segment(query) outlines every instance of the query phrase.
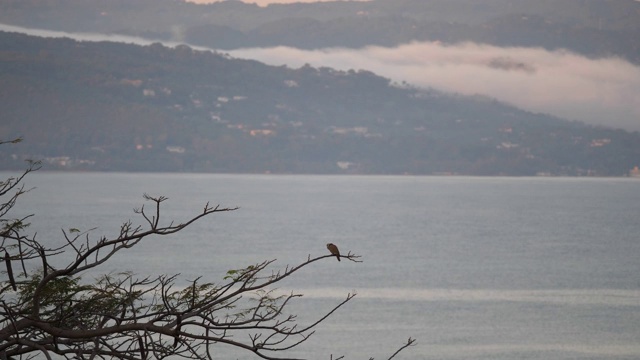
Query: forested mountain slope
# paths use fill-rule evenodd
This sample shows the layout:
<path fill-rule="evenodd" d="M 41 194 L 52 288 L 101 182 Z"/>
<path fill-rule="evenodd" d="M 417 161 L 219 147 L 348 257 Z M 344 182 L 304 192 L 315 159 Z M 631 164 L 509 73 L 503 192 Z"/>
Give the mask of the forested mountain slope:
<path fill-rule="evenodd" d="M 234 59 L 219 53 L 196 51 L 186 46 L 170 48 L 157 44 L 145 46 L 104 42 L 79 42 L 68 39 L 47 39 L 12 33 L 0 33 L 0 138 L 25 137 L 23 144 L 0 149 L 1 168 L 19 167 L 24 158 L 44 159 L 47 168 L 96 170 L 310 173 L 418 174 L 529 175 L 544 173 L 563 175 L 623 175 L 640 161 L 640 134 L 586 125 L 522 111 L 486 98 L 456 96 L 398 85 L 367 71 L 344 71 L 306 66 L 298 69 L 268 66 L 255 61 Z"/>

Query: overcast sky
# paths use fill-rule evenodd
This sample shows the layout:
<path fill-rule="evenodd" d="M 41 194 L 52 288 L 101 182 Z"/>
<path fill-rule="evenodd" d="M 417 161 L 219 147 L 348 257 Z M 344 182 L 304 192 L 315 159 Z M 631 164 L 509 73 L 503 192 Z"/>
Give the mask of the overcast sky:
<path fill-rule="evenodd" d="M 265 6 L 270 4 L 279 3 L 291 3 L 302 2 L 307 3 L 311 2 L 334 1 L 371 1 L 369 0 L 242 0 L 243 2 L 250 3 L 255 3 L 261 6 Z M 185 0 L 189 2 L 200 3 L 209 3 L 223 1 L 227 0 Z M 634 0 L 639 2 L 640 0 Z"/>
<path fill-rule="evenodd" d="M 248 3 L 254 3 L 260 6 L 266 6 L 270 4 L 283 3 L 297 3 L 295 2 L 302 3 L 318 2 L 327 1 L 370 1 L 368 0 L 243 0 L 243 2 Z M 210 3 L 222 1 L 227 1 L 225 0 L 187 0 L 185 1 L 203 4 L 206 3 Z"/>
<path fill-rule="evenodd" d="M 640 131 L 640 67 L 618 58 L 607 58 L 593 59 L 565 51 L 549 51 L 539 48 L 508 48 L 472 43 L 447 46 L 437 43 L 418 42 L 391 48 L 379 47 L 368 47 L 361 49 L 347 49 L 339 48 L 310 51 L 284 47 L 234 50 L 229 52 L 234 57 L 253 59 L 277 66 L 285 64 L 295 69 L 307 63 L 317 67 L 326 66 L 341 70 L 368 70 L 399 83 L 404 81 L 417 86 L 430 87 L 444 91 L 466 94 L 482 94 L 512 104 L 522 109 L 595 124 Z M 0 30 L 24 32 L 40 36 L 68 37 L 93 41 L 107 40 L 143 44 L 148 44 L 153 41 L 130 37 L 89 34 L 75 34 L 27 29 L 4 25 L 0 25 Z"/>

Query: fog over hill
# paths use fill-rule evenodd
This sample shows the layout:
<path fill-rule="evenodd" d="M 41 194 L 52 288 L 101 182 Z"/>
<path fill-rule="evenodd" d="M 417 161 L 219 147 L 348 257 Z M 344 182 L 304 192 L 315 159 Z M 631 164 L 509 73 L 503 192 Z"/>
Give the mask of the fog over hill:
<path fill-rule="evenodd" d="M 29 0 L 0 0 L 0 22 L 22 27 L 66 31 L 62 35 L 77 39 L 87 39 L 87 33 L 111 34 L 106 38 L 98 36 L 91 38 L 146 43 L 141 37 L 166 44 L 181 43 L 213 49 L 223 49 L 235 57 L 253 59 L 270 64 L 297 67 L 307 64 L 345 70 L 365 69 L 402 83 L 467 95 L 480 94 L 504 101 L 526 110 L 593 124 L 640 131 L 640 5 L 637 1 L 623 0 L 602 1 L 598 0 L 390 0 L 314 2 L 304 3 L 289 1 L 252 1 L 218 1 L 205 5 L 173 0 L 139 0 L 128 2 L 109 2 L 97 0 L 52 0 L 45 3 Z M 4 29 L 36 34 L 30 30 L 12 28 L 5 25 Z M 114 35 L 136 35 L 134 39 Z"/>
<path fill-rule="evenodd" d="M 49 169 L 115 171 L 170 171 L 252 173 L 320 173 L 513 175 L 624 176 L 640 160 L 640 133 L 593 126 L 525 111 L 483 96 L 463 96 L 396 83 L 367 70 L 341 70 L 307 65 L 297 68 L 267 65 L 258 61 L 238 59 L 218 52 L 196 50 L 182 44 L 171 48 L 155 42 L 145 46 L 103 41 L 77 41 L 67 38 L 44 38 L 0 31 L 0 138 L 26 137 L 25 143 L 0 150 L 0 168 L 20 167 L 24 159 L 44 159 Z M 510 66 L 509 62 L 501 61 L 492 66 Z"/>
<path fill-rule="evenodd" d="M 591 58 L 564 50 L 551 51 L 540 48 L 515 47 L 509 48 L 471 43 L 448 45 L 436 42 L 416 42 L 393 47 L 370 46 L 358 49 L 334 48 L 307 50 L 285 47 L 240 49 L 226 51 L 236 58 L 254 59 L 271 65 L 285 65 L 295 68 L 308 64 L 317 67 L 328 67 L 340 70 L 368 70 L 399 83 L 404 82 L 421 87 L 468 95 L 485 95 L 533 112 L 538 112 L 587 123 L 636 131 L 640 129 L 640 67 L 618 57 Z M 65 37 L 90 41 L 114 41 L 144 45 L 158 41 L 138 37 L 84 33 L 70 33 L 0 25 L 0 30 L 17 32 L 46 37 Z M 178 42 L 163 41 L 163 44 L 177 46 Z M 195 48 L 208 49 L 205 47 L 190 45 Z"/>
<path fill-rule="evenodd" d="M 566 51 L 550 51 L 540 48 L 504 48 L 484 44 L 466 43 L 449 46 L 437 43 L 416 42 L 392 48 L 372 46 L 360 49 L 337 48 L 314 50 L 305 50 L 286 47 L 243 49 L 229 51 L 232 55 L 242 58 L 250 58 L 274 65 L 284 64 L 295 67 L 308 63 L 314 66 L 326 66 L 338 69 L 366 69 L 399 82 L 405 82 L 427 88 L 469 95 L 479 94 L 498 99 L 530 111 L 545 113 L 572 120 L 578 120 L 591 124 L 622 128 L 634 131 L 640 130 L 640 67 L 616 57 L 593 59 Z"/>
<path fill-rule="evenodd" d="M 0 0 L 0 30 L 40 36 L 81 40 L 44 40 L 2 33 L 1 72 L 3 82 L 1 135 L 35 133 L 38 145 L 24 151 L 50 159 L 81 159 L 70 162 L 86 169 L 119 170 L 140 169 L 172 171 L 410 173 L 508 174 L 623 175 L 640 162 L 640 3 L 629 0 L 394 0 L 344 1 L 259 5 L 233 0 L 204 5 L 172 0 L 103 1 L 99 0 Z M 29 154 L 12 154 L 16 160 Z"/>

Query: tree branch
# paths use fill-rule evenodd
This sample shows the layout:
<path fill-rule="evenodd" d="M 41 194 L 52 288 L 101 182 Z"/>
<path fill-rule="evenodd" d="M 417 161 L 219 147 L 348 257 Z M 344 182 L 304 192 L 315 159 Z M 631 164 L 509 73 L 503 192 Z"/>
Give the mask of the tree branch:
<path fill-rule="evenodd" d="M 101 237 L 94 242 L 90 237 L 93 229 L 83 232 L 77 229 L 61 230 L 65 242 L 58 248 L 46 247 L 33 236 L 29 237 L 22 234 L 29 225 L 25 222 L 30 216 L 10 221 L 3 218 L 15 205 L 18 198 L 27 191 L 21 183 L 25 175 L 40 167 L 34 161 L 20 177 L 0 183 L 0 198 L 12 191 L 17 191 L 0 205 L 0 251 L 4 249 L 4 259 L 8 280 L 0 289 L 0 354 L 6 357 L 41 354 L 48 359 L 54 354 L 67 358 L 89 359 L 114 358 L 131 360 L 174 356 L 191 359 L 212 359 L 210 347 L 222 344 L 243 349 L 263 359 L 287 359 L 286 352 L 308 340 L 315 333 L 315 328 L 356 296 L 353 292 L 317 319 L 307 324 L 298 324 L 296 315 L 285 313 L 290 304 L 300 298 L 302 294 L 278 294 L 274 287 L 279 282 L 322 260 L 333 259 L 334 255 L 307 256 L 304 262 L 278 270 L 271 270 L 276 260 L 264 261 L 241 269 L 229 270 L 220 284 L 204 282 L 200 276 L 181 289 L 174 285 L 178 275 L 138 279 L 128 272 L 104 275 L 91 282 L 82 281 L 81 275 L 107 262 L 122 250 L 130 249 L 149 237 L 175 234 L 201 219 L 212 214 L 237 210 L 232 208 L 211 207 L 208 202 L 201 212 L 180 223 L 161 221 L 161 206 L 168 198 L 144 195 L 144 199 L 155 204 L 150 214 L 144 207 L 133 211 L 142 217 L 143 226 L 134 226 L 131 221 L 123 223 L 114 238 Z M 72 256 L 65 266 L 55 269 L 53 257 L 69 252 Z M 359 255 L 349 252 L 341 257 L 356 263 L 362 262 Z M 410 338 L 408 342 L 394 353 L 389 360 L 416 341 Z M 21 264 L 23 272 L 17 274 L 11 264 L 17 260 Z"/>

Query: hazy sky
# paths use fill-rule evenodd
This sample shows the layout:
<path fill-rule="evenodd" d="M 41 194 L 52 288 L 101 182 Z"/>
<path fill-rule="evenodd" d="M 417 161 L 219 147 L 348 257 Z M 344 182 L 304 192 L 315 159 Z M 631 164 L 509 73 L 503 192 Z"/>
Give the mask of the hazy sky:
<path fill-rule="evenodd" d="M 313 2 L 332 1 L 370 1 L 368 0 L 243 0 L 243 2 L 248 3 L 254 3 L 260 6 L 266 6 L 270 4 L 274 4 L 278 3 L 282 4 L 291 3 L 309 3 Z M 203 4 L 224 1 L 226 0 L 187 0 L 185 1 Z"/>
<path fill-rule="evenodd" d="M 297 68 L 307 63 L 317 67 L 326 66 L 341 70 L 365 69 L 398 82 L 406 81 L 411 84 L 456 93 L 485 95 L 509 103 L 526 110 L 558 116 L 563 118 L 640 131 L 640 67 L 615 57 L 594 59 L 565 51 L 548 51 L 541 48 L 508 48 L 470 43 L 448 46 L 437 43 L 418 42 L 391 48 L 373 46 L 360 49 L 335 48 L 310 51 L 284 47 L 249 49 L 242 49 L 228 52 L 234 57 L 255 59 L 272 65 L 286 65 Z M 130 37 L 93 34 L 76 34 L 28 29 L 4 25 L 0 25 L 0 30 L 23 32 L 40 36 L 69 37 L 81 40 L 99 41 L 106 40 L 143 44 L 148 44 L 154 41 Z"/>
<path fill-rule="evenodd" d="M 307 3 L 314 2 L 337 1 L 372 1 L 370 0 L 241 0 L 242 2 L 249 3 L 254 3 L 260 6 L 266 6 L 270 4 L 283 3 L 283 4 L 290 3 Z M 228 0 L 186 0 L 187 2 L 191 2 L 203 4 L 224 1 Z M 640 0 L 634 0 L 639 2 Z"/>

